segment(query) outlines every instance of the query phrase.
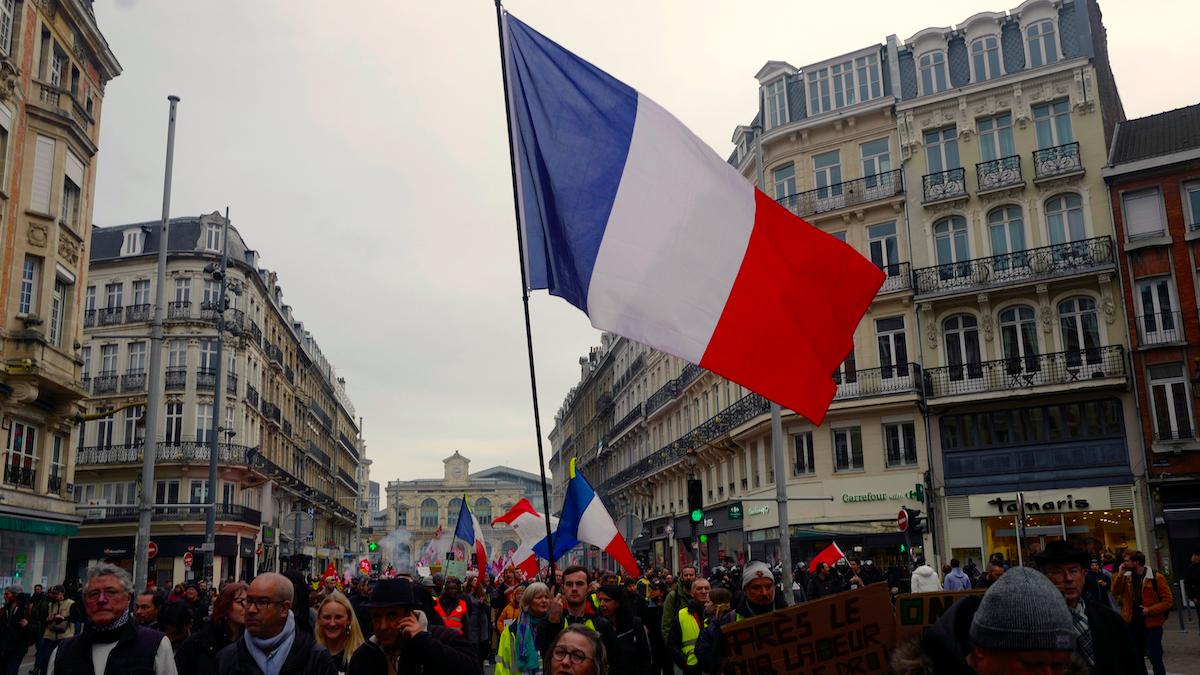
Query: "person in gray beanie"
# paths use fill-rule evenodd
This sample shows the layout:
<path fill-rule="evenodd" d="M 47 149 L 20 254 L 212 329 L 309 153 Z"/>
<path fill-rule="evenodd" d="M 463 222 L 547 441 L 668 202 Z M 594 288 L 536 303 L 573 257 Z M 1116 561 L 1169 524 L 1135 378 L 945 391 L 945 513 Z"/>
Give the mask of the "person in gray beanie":
<path fill-rule="evenodd" d="M 892 655 L 892 670 L 898 675 L 937 674 L 1014 675 L 1049 672 L 1082 675 L 1088 672 L 1086 664 L 1074 654 L 1077 638 L 1070 612 L 1057 588 L 1042 574 L 1030 568 L 1014 567 L 996 581 L 983 597 L 966 597 L 953 604 L 933 626 L 926 629 L 922 635 L 900 644 Z"/>
<path fill-rule="evenodd" d="M 786 607 L 782 597 L 776 593 L 775 585 L 776 581 L 770 567 L 759 561 L 751 561 L 746 566 L 741 578 L 743 594 L 735 609 L 718 618 L 714 619 L 698 638 L 695 652 L 702 672 L 722 673 L 722 662 L 726 648 L 721 627 L 730 623 L 751 618 Z"/>

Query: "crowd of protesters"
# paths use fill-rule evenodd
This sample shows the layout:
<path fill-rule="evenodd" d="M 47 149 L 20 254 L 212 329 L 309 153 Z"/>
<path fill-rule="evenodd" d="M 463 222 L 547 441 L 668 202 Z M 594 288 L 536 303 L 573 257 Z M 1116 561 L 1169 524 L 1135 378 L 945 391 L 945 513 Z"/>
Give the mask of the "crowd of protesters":
<path fill-rule="evenodd" d="M 24 591 L 15 585 L 5 589 L 0 615 L 0 675 L 17 675 L 30 647 L 36 656 L 32 675 L 85 672 L 202 675 L 406 675 L 410 674 L 477 675 L 490 666 L 497 675 L 692 675 L 721 672 L 725 649 L 722 627 L 784 608 L 780 570 L 753 560 L 743 567 L 717 567 L 701 577 L 695 567 L 683 566 L 678 575 L 656 568 L 633 580 L 575 565 L 529 580 L 513 568 L 496 578 L 470 573 L 464 578 L 399 574 L 349 581 L 331 575 L 317 583 L 297 572 L 260 574 L 247 584 L 228 580 L 216 590 L 202 581 L 165 590 L 152 588 L 136 591 L 126 570 L 103 562 L 91 568 L 82 582 Z M 985 593 L 960 600 L 919 636 L 901 643 L 892 655 L 892 670 L 898 674 L 1043 672 L 1109 674 L 1136 673 L 1163 674 L 1162 625 L 1175 604 L 1169 581 L 1137 551 L 1100 559 L 1061 540 L 1050 544 L 1024 568 L 995 555 L 982 567 L 952 559 L 940 572 L 918 559 L 906 580 L 893 569 L 879 570 L 868 560 L 844 559 L 833 565 L 796 566 L 791 591 L 793 602 L 803 603 L 884 581 L 894 593 L 983 589 Z M 1189 597 L 1200 596 L 1200 552 L 1182 579 Z"/>

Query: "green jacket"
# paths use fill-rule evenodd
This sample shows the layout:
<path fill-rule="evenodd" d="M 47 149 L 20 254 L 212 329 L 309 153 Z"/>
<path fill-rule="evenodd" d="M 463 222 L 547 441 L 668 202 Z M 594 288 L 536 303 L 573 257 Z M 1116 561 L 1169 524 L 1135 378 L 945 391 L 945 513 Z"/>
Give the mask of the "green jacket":
<path fill-rule="evenodd" d="M 689 592 L 683 587 L 682 580 L 677 580 L 674 588 L 668 594 L 664 600 L 661 630 L 664 643 L 670 644 L 672 628 L 678 623 L 678 611 L 686 608 L 691 597 Z"/>

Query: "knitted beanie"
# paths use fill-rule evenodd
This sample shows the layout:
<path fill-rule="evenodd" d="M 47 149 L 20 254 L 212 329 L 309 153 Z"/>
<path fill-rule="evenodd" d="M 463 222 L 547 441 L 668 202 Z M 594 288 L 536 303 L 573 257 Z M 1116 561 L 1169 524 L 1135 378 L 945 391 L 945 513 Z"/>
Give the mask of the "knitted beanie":
<path fill-rule="evenodd" d="M 744 590 L 749 584 L 757 579 L 762 578 L 770 580 L 774 583 L 775 579 L 769 566 L 760 561 L 751 561 L 746 567 L 742 576 L 742 586 Z"/>
<path fill-rule="evenodd" d="M 1037 650 L 1075 651 L 1077 637 L 1070 612 L 1060 592 L 1042 573 L 1026 567 L 1013 567 L 1002 575 L 986 592 L 973 618 L 969 633 L 971 643 L 980 648 L 1004 651 Z"/>

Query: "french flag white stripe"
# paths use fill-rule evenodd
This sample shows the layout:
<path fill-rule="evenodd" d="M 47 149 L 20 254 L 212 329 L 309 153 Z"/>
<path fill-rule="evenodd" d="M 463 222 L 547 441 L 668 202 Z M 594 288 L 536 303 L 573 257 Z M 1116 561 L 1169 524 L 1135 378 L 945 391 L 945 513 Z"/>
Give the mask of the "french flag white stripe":
<path fill-rule="evenodd" d="M 588 293 L 588 314 L 593 324 L 696 363 L 701 361 L 739 272 L 754 224 L 755 204 L 753 187 L 665 109 L 639 93 L 636 119 L 626 164 L 594 266 Z"/>
<path fill-rule="evenodd" d="M 603 548 L 607 546 L 618 533 L 613 520 L 606 510 L 598 496 L 594 496 L 582 514 L 577 531 L 577 538 L 581 541 Z"/>

